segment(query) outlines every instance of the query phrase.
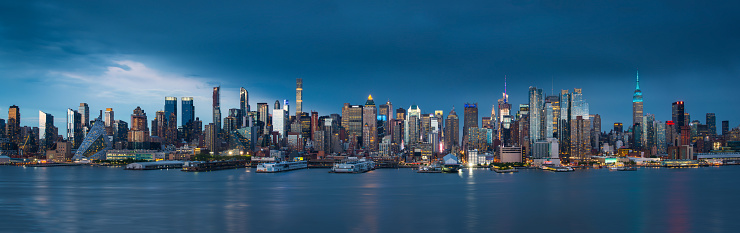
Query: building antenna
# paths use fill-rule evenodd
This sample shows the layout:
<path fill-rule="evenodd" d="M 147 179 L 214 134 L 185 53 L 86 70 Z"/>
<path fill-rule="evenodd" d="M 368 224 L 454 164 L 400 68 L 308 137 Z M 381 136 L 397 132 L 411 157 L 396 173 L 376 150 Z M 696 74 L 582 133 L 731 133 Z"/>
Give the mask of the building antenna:
<path fill-rule="evenodd" d="M 551 95 L 554 94 L 554 78 L 551 74 Z"/>
<path fill-rule="evenodd" d="M 508 101 L 507 86 L 507 75 L 505 75 L 505 87 L 504 98 L 504 102 L 507 103 Z"/>

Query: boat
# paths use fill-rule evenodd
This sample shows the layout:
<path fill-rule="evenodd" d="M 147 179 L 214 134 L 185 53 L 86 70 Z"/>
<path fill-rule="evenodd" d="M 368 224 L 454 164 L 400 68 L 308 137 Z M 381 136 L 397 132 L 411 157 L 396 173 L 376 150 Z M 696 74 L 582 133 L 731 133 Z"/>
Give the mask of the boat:
<path fill-rule="evenodd" d="M 278 162 L 258 164 L 256 172 L 261 173 L 272 173 L 288 171 L 307 168 L 307 161 L 280 161 Z"/>
<path fill-rule="evenodd" d="M 617 171 L 636 171 L 637 169 L 636 167 L 630 166 L 624 166 L 626 167 L 621 167 L 617 168 Z"/>
<path fill-rule="evenodd" d="M 557 172 L 569 172 L 576 171 L 572 168 L 567 166 L 542 166 L 541 169 L 544 170 L 552 171 Z"/>
<path fill-rule="evenodd" d="M 417 171 L 417 173 L 441 173 L 442 171 L 442 166 L 439 164 L 431 164 L 433 165 L 425 166 L 420 166 Z"/>
<path fill-rule="evenodd" d="M 514 173 L 519 171 L 516 168 L 509 166 L 502 167 L 494 166 L 490 168 L 492 169 L 491 170 L 496 172 L 499 173 Z"/>
<path fill-rule="evenodd" d="M 332 167 L 330 173 L 363 173 L 375 169 L 375 163 L 371 160 L 359 159 L 361 160 L 353 159 L 354 160 L 349 160 L 339 163 L 335 163 Z"/>
<path fill-rule="evenodd" d="M 215 161 L 207 162 L 197 161 L 185 162 L 182 166 L 182 171 L 189 172 L 197 172 L 212 171 L 229 169 L 242 168 L 246 166 L 245 161 L 241 160 L 231 160 L 229 161 Z"/>

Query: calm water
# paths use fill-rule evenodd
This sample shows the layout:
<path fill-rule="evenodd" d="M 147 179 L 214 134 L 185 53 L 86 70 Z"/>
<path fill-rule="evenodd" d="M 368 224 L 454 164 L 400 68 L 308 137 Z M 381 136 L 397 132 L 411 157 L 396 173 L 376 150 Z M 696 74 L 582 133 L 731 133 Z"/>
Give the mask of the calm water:
<path fill-rule="evenodd" d="M 620 172 L 603 169 L 590 169 L 567 173 L 555 173 L 536 170 L 523 170 L 516 174 L 499 174 L 485 170 L 465 170 L 458 174 L 418 174 L 410 169 L 382 169 L 363 174 L 329 174 L 327 169 L 311 169 L 275 174 L 256 174 L 252 168 L 199 173 L 187 173 L 176 170 L 146 171 L 127 171 L 120 168 L 88 167 L 67 167 L 33 168 L 0 166 L 0 232 L 125 232 L 141 231 L 230 232 L 531 232 L 538 231 L 563 232 L 740 232 L 740 186 L 736 180 L 740 175 L 740 166 L 711 167 L 688 169 L 641 169 L 636 172 Z"/>

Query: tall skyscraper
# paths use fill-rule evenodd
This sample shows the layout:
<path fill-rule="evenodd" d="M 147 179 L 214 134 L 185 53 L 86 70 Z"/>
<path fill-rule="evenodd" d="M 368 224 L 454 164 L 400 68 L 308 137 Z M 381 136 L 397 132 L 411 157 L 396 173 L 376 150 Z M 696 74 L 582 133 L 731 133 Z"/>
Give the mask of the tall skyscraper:
<path fill-rule="evenodd" d="M 416 105 L 411 105 L 409 109 L 407 110 L 406 119 L 404 126 L 405 131 L 404 134 L 404 141 L 406 146 L 410 145 L 414 145 L 421 141 L 420 134 L 420 124 L 421 112 L 420 108 Z"/>
<path fill-rule="evenodd" d="M 173 114 L 177 120 L 177 98 L 175 97 L 165 97 L 165 104 L 164 108 L 165 116 L 168 119 L 170 119 Z M 176 126 L 177 124 L 176 119 L 175 121 L 172 125 Z M 168 120 L 168 124 L 169 124 L 169 120 Z"/>
<path fill-rule="evenodd" d="M 530 134 L 529 132 L 530 140 L 531 145 L 540 140 L 544 140 L 544 132 L 545 128 L 541 124 L 544 120 L 543 111 L 544 109 L 542 89 L 539 89 L 536 87 L 531 86 L 529 89 L 529 126 Z"/>
<path fill-rule="evenodd" d="M 686 120 L 685 122 L 684 102 L 682 101 L 677 101 L 672 104 L 672 120 L 675 124 L 677 128 L 679 131 L 676 132 L 680 132 L 680 128 L 680 127 L 684 126 L 688 126 L 688 122 Z"/>
<path fill-rule="evenodd" d="M 722 133 L 723 137 L 725 134 L 726 136 L 729 131 L 729 121 L 722 121 Z"/>
<path fill-rule="evenodd" d="M 243 87 L 241 87 L 240 90 L 240 109 L 242 112 L 242 116 L 247 116 L 247 114 L 250 110 L 249 99 L 248 95 L 248 91 Z"/>
<path fill-rule="evenodd" d="M 406 119 L 406 109 L 400 108 L 396 110 L 396 115 L 395 119 L 399 119 L 402 120 Z"/>
<path fill-rule="evenodd" d="M 469 128 L 474 127 L 479 127 L 478 122 L 478 112 L 477 103 L 467 103 L 464 105 L 463 138 L 463 143 L 467 143 L 469 141 L 468 138 L 468 134 Z"/>
<path fill-rule="evenodd" d="M 181 99 L 182 111 L 181 121 L 182 126 L 186 126 L 193 121 L 194 121 L 195 117 L 194 115 L 195 111 L 194 110 L 193 97 L 182 97 Z"/>
<path fill-rule="evenodd" d="M 459 119 L 453 107 L 446 119 L 445 126 L 444 138 L 445 146 L 444 150 L 452 150 L 459 147 Z"/>
<path fill-rule="evenodd" d="M 639 84 L 639 70 L 636 76 L 637 79 L 636 84 L 636 88 L 633 94 L 633 127 L 636 123 L 637 124 L 642 122 L 643 112 L 643 97 Z"/>
<path fill-rule="evenodd" d="M 302 78 L 297 78 L 296 81 L 296 117 L 300 116 L 303 111 L 302 110 L 302 101 L 303 103 L 302 96 Z"/>
<path fill-rule="evenodd" d="M 114 112 L 112 108 L 106 108 L 105 112 L 105 116 L 104 123 L 105 127 L 108 128 L 112 126 L 114 120 L 115 120 L 114 116 Z"/>
<path fill-rule="evenodd" d="M 715 113 L 707 113 L 706 116 L 706 122 L 705 122 L 708 128 L 710 136 L 711 135 L 717 135 L 716 132 L 716 120 Z"/>
<path fill-rule="evenodd" d="M 21 118 L 20 114 L 19 107 L 15 105 L 9 106 L 8 119 L 6 126 L 6 131 L 7 137 L 11 143 L 15 145 L 20 146 L 22 138 L 21 139 L 21 134 L 20 130 L 21 130 L 20 124 Z"/>
<path fill-rule="evenodd" d="M 145 112 L 141 108 L 137 106 L 137 108 L 133 110 L 133 114 L 131 116 L 131 121 L 130 130 L 128 131 L 128 135 L 129 147 L 132 149 L 148 149 L 149 135 L 148 120 Z"/>
<path fill-rule="evenodd" d="M 284 104 L 281 109 L 280 103 L 276 101 L 275 105 L 273 109 L 272 120 L 273 127 L 272 131 L 277 131 L 280 138 L 286 138 L 287 134 L 288 119 L 287 100 L 284 100 Z"/>
<path fill-rule="evenodd" d="M 568 90 L 561 90 L 560 97 L 560 109 L 559 128 L 558 133 L 559 149 L 560 157 L 565 158 L 569 158 L 571 143 L 570 136 L 571 110 L 571 105 L 572 97 Z"/>
<path fill-rule="evenodd" d="M 546 125 L 548 130 L 545 136 L 547 138 L 556 138 L 559 131 L 560 111 L 561 108 L 560 103 L 560 95 L 554 95 L 552 96 L 547 96 L 545 99 L 545 103 L 550 105 L 545 110 L 546 120 Z"/>
<path fill-rule="evenodd" d="M 363 145 L 365 149 L 372 152 L 377 150 L 378 146 L 377 131 L 377 109 L 375 104 L 371 95 L 369 95 L 364 107 L 363 108 Z"/>
<path fill-rule="evenodd" d="M 315 111 L 311 111 L 310 122 L 310 137 L 312 141 L 316 141 L 319 140 L 318 136 L 316 132 L 321 131 L 320 124 L 321 126 L 318 112 Z"/>
<path fill-rule="evenodd" d="M 40 150 L 44 152 L 49 149 L 50 149 L 54 142 L 54 138 L 56 137 L 56 132 L 52 129 L 54 129 L 54 117 L 50 114 L 46 113 L 42 111 L 39 111 L 39 140 Z"/>
<path fill-rule="evenodd" d="M 570 151 L 569 158 L 581 160 L 589 158 L 591 147 L 591 127 L 589 109 L 589 105 L 583 100 L 582 89 L 576 87 L 571 95 L 571 101 L 570 108 L 571 106 L 570 139 Z"/>
<path fill-rule="evenodd" d="M 78 107 L 78 111 L 81 115 L 81 120 L 83 128 L 89 128 L 90 126 L 89 107 L 87 103 L 80 103 L 80 106 Z"/>
<path fill-rule="evenodd" d="M 213 96 L 212 98 L 213 102 L 212 107 L 213 121 L 214 125 L 212 129 L 215 133 L 215 140 L 219 138 L 221 127 L 221 121 L 220 96 L 220 86 L 218 87 L 213 87 Z"/>
<path fill-rule="evenodd" d="M 259 103 L 257 104 L 259 117 L 258 120 L 262 127 L 260 132 L 258 133 L 265 134 L 269 134 L 270 131 L 269 126 L 271 126 L 269 122 L 269 105 L 266 103 Z"/>
<path fill-rule="evenodd" d="M 82 130 L 81 114 L 77 111 L 70 108 L 67 111 L 67 139 L 71 144 L 73 149 L 77 149 L 82 142 L 84 135 L 83 128 Z"/>
<path fill-rule="evenodd" d="M 341 126 L 346 130 L 347 134 L 351 140 L 357 140 L 354 138 L 362 136 L 362 126 L 363 121 L 362 116 L 363 105 L 350 105 L 349 103 L 345 103 L 342 109 Z"/>

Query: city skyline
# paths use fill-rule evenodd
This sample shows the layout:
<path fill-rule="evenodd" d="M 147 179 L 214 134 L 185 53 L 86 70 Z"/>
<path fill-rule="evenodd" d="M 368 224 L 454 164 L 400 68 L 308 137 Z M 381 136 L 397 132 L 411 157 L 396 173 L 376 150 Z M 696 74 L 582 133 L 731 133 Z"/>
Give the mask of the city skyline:
<path fill-rule="evenodd" d="M 727 94 L 736 83 L 738 46 L 733 41 L 738 32 L 734 28 L 740 18 L 730 11 L 736 3 L 716 3 L 700 6 L 708 10 L 698 12 L 692 3 L 616 3 L 554 4 L 526 3 L 522 4 L 496 3 L 457 5 L 461 11 L 438 11 L 450 7 L 441 2 L 429 2 L 421 9 L 404 4 L 354 3 L 304 6 L 327 16 L 318 20 L 306 11 L 284 11 L 278 2 L 255 6 L 233 6 L 234 12 L 218 5 L 193 7 L 187 4 L 173 9 L 166 5 L 145 5 L 134 1 L 124 7 L 107 3 L 70 3 L 65 5 L 21 3 L 7 6 L 8 12 L 0 21 L 3 28 L 0 38 L 2 81 L 13 88 L 0 94 L 0 106 L 21 105 L 22 125 L 32 125 L 39 110 L 55 115 L 55 125 L 62 125 L 64 112 L 82 102 L 89 103 L 93 111 L 111 108 L 119 112 L 129 112 L 138 106 L 153 114 L 164 109 L 163 97 L 195 97 L 196 116 L 210 123 L 210 88 L 222 85 L 222 111 L 239 106 L 239 87 L 245 87 L 251 93 L 250 104 L 288 99 L 295 103 L 295 79 L 304 78 L 304 112 L 338 113 L 344 101 L 360 105 L 369 94 L 380 100 L 390 99 L 397 106 L 419 105 L 424 111 L 462 109 L 465 102 L 479 102 L 479 112 L 489 112 L 503 90 L 503 78 L 507 75 L 509 100 L 514 105 L 527 102 L 527 87 L 536 86 L 548 95 L 562 89 L 582 88 L 587 101 L 592 103 L 591 112 L 600 114 L 605 124 L 616 122 L 631 125 L 630 95 L 634 90 L 634 73 L 639 69 L 642 75 L 641 88 L 644 95 L 644 113 L 655 114 L 657 120 L 670 120 L 670 103 L 677 101 L 686 101 L 686 111 L 695 116 L 711 112 L 720 120 L 729 120 L 734 128 L 740 111 L 722 106 L 736 104 L 737 100 L 709 95 L 704 90 Z M 210 23 L 184 18 L 181 14 L 211 18 Z M 161 19 L 162 23 L 146 28 L 150 18 Z M 286 34 L 296 28 L 313 28 L 317 30 Z M 230 17 L 241 19 L 240 23 L 229 27 Z M 99 15 L 97 9 L 106 9 L 111 14 Z M 371 10 L 356 14 L 347 14 L 366 8 Z M 520 12 L 543 13 L 535 17 Z M 145 13 L 131 9 L 153 9 Z M 449 85 L 449 80 L 460 80 L 454 85 Z M 212 27 L 212 21 L 224 26 Z M 368 17 L 376 21 L 368 25 Z"/>

